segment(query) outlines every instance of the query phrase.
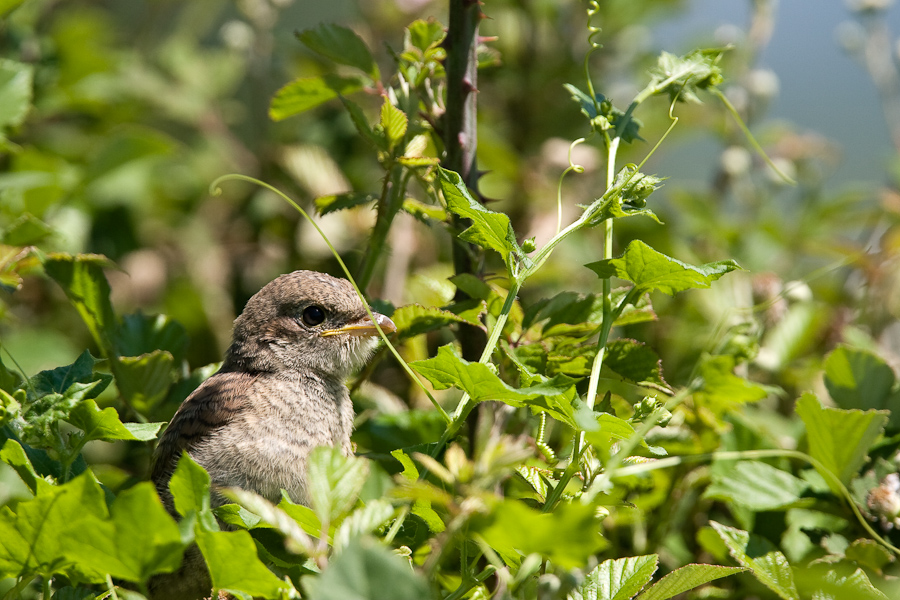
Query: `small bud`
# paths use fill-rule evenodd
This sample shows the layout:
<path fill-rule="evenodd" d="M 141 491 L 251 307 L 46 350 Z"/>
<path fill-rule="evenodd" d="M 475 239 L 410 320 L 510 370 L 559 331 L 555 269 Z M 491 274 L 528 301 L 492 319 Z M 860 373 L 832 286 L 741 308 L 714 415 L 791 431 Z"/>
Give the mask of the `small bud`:
<path fill-rule="evenodd" d="M 535 238 L 533 237 L 525 240 L 522 244 L 522 248 L 525 253 L 530 253 L 536 250 L 536 245 Z"/>

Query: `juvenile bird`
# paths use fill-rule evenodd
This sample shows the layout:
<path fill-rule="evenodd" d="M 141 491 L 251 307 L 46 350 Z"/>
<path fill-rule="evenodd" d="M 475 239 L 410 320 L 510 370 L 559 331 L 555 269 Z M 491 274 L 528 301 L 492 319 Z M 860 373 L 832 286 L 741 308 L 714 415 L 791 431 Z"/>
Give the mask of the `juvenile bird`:
<path fill-rule="evenodd" d="M 237 487 L 257 493 L 277 503 L 284 488 L 294 502 L 308 504 L 306 463 L 309 452 L 318 445 L 333 445 L 349 455 L 354 412 L 344 380 L 368 359 L 377 342 L 376 322 L 386 334 L 397 330 L 393 322 L 386 316 L 373 312 L 374 324 L 363 304 L 348 281 L 311 271 L 296 271 L 276 278 L 251 298 L 234 324 L 233 339 L 220 370 L 206 381 L 183 402 L 164 433 L 155 452 L 151 477 L 170 512 L 174 513 L 168 483 L 179 458 L 185 451 L 209 472 L 214 487 Z M 151 581 L 152 598 L 186 600 L 210 595 L 209 576 L 197 550 L 188 551 L 180 572 Z"/>

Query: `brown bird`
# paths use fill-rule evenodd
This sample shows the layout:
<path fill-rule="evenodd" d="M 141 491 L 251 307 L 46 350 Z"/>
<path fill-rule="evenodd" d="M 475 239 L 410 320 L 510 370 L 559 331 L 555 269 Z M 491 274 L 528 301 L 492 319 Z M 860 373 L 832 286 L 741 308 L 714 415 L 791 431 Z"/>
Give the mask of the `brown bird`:
<path fill-rule="evenodd" d="M 397 330 L 390 318 L 374 312 L 375 324 L 349 282 L 313 271 L 296 271 L 276 278 L 251 298 L 234 324 L 233 340 L 220 370 L 206 381 L 183 402 L 164 433 L 155 452 L 151 476 L 163 501 L 174 516 L 168 483 L 178 460 L 184 451 L 209 472 L 214 487 L 237 487 L 257 493 L 277 503 L 284 488 L 294 502 L 308 504 L 306 460 L 313 447 L 332 444 L 350 455 L 354 412 L 344 380 L 367 360 L 378 341 L 375 323 L 386 333 Z M 187 552 L 180 572 L 151 580 L 153 599 L 184 600 L 208 597 L 211 587 L 207 570 L 195 547 Z M 220 498 L 213 498 L 214 505 L 223 503 Z"/>

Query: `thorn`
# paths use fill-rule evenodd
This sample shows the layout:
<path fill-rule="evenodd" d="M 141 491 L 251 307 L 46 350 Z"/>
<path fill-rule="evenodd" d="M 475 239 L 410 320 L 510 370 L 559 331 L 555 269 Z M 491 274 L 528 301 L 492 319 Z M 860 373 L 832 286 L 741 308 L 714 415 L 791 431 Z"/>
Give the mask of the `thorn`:
<path fill-rule="evenodd" d="M 477 41 L 480 44 L 495 42 L 499 39 L 499 36 L 479 36 Z"/>
<path fill-rule="evenodd" d="M 468 78 L 464 78 L 461 83 L 462 91 L 467 95 L 474 92 L 477 94 L 478 90 L 472 83 Z"/>

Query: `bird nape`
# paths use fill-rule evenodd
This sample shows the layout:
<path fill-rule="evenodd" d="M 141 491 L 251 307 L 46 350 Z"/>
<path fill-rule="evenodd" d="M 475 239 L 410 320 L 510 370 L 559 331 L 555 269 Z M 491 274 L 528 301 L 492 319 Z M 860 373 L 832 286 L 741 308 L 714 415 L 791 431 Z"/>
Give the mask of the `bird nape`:
<path fill-rule="evenodd" d="M 321 445 L 336 446 L 349 455 L 354 412 L 344 380 L 367 361 L 377 344 L 378 328 L 387 334 L 397 330 L 390 318 L 375 312 L 369 317 L 365 306 L 348 281 L 311 271 L 296 271 L 274 279 L 251 298 L 234 324 L 233 338 L 221 369 L 184 400 L 161 438 L 154 455 L 151 477 L 170 514 L 177 517 L 167 485 L 178 460 L 185 451 L 209 472 L 213 487 L 236 487 L 255 492 L 277 503 L 284 489 L 294 502 L 307 504 L 306 463 L 310 450 Z M 154 577 L 149 587 L 153 600 L 193 600 L 210 596 L 210 575 L 196 545 L 189 549 L 179 571 Z M 213 493 L 213 506 L 224 503 L 221 497 Z"/>

